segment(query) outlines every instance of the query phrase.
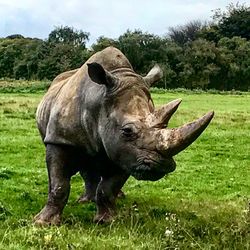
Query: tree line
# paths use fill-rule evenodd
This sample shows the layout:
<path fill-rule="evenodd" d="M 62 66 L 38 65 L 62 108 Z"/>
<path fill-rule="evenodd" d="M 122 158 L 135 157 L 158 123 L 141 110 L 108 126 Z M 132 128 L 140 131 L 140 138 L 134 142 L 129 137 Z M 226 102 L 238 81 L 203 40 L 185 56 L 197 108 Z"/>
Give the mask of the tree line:
<path fill-rule="evenodd" d="M 250 6 L 229 4 L 225 11 L 215 10 L 211 22 L 192 21 L 182 26 L 170 27 L 167 35 L 162 37 L 139 30 L 127 31 L 116 39 L 101 36 L 90 48 L 85 47 L 90 34 L 67 26 L 56 27 L 49 35 L 47 39 L 43 40 L 36 38 L 28 38 L 18 34 L 0 38 L 0 78 L 28 79 L 51 80 L 57 75 L 62 72 L 80 67 L 92 54 L 108 46 L 114 46 L 120 49 L 127 57 L 137 73 L 144 74 L 156 63 L 160 64 L 164 72 L 164 76 L 157 86 L 163 88 L 177 88 L 181 87 L 191 89 L 198 88 L 202 89 L 237 90 L 250 90 Z"/>

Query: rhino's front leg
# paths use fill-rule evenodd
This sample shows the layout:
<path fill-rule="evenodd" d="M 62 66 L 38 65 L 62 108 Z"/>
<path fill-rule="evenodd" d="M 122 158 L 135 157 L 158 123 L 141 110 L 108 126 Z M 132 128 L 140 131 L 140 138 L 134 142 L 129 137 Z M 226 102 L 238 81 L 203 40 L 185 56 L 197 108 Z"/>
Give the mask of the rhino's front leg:
<path fill-rule="evenodd" d="M 68 165 L 69 161 L 69 157 L 68 152 L 66 148 L 54 145 L 46 145 L 46 162 L 48 171 L 49 181 L 49 190 L 47 203 L 44 208 L 40 212 L 40 213 L 35 216 L 34 220 L 36 224 L 43 225 L 47 225 L 52 224 L 56 225 L 60 223 L 62 213 L 63 209 L 67 202 L 70 190 L 70 178 L 72 174 Z"/>
<path fill-rule="evenodd" d="M 118 194 L 121 189 L 128 178 L 130 176 L 124 173 L 120 173 L 109 177 L 101 177 L 101 180 L 97 188 L 96 197 L 97 213 L 94 219 L 94 222 L 100 223 L 107 222 L 111 221 L 113 217 L 115 214 L 115 201 Z"/>

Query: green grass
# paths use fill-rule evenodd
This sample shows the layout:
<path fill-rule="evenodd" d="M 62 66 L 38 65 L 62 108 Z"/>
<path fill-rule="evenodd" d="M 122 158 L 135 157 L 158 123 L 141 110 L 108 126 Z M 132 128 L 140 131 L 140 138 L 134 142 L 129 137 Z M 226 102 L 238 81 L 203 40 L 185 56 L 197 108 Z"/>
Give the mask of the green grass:
<path fill-rule="evenodd" d="M 49 81 L 39 81 L 35 80 L 31 81 L 23 80 L 17 80 L 0 78 L 0 93 L 38 93 L 38 92 L 42 93 L 46 90 L 47 90 L 51 82 Z"/>
<path fill-rule="evenodd" d="M 108 225 L 96 225 L 91 222 L 95 212 L 94 204 L 80 205 L 76 201 L 81 193 L 83 183 L 78 174 L 72 178 L 72 186 L 70 198 L 64 212 L 62 225 L 58 227 L 39 228 L 33 225 L 32 218 L 44 206 L 47 195 L 47 176 L 44 158 L 44 148 L 37 130 L 34 117 L 36 107 L 43 94 L 0 93 L 0 238 L 0 249 L 181 249 L 250 249 L 250 215 L 249 211 L 250 185 L 250 95 L 221 95 L 168 92 L 161 94 L 152 94 L 157 106 L 177 98 L 182 98 L 183 102 L 169 124 L 171 128 L 193 120 L 211 110 L 215 110 L 215 116 L 211 124 L 201 137 L 191 146 L 176 157 L 177 169 L 171 175 L 156 182 L 143 182 L 130 178 L 124 187 L 127 197 L 118 201 L 118 215 L 114 222 Z"/>

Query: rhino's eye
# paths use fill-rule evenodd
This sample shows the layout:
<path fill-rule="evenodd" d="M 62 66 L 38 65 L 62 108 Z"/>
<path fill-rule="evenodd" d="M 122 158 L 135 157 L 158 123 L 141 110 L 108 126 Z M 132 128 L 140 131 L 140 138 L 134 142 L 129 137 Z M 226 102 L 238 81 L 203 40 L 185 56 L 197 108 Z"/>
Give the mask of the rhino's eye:
<path fill-rule="evenodd" d="M 133 134 L 133 130 L 130 128 L 123 128 L 122 130 L 124 135 L 128 136 L 132 134 Z"/>
<path fill-rule="evenodd" d="M 132 138 L 136 137 L 137 133 L 137 129 L 136 128 L 133 124 L 128 124 L 130 125 L 126 125 L 122 127 L 121 132 L 122 130 L 122 135 L 127 138 Z"/>

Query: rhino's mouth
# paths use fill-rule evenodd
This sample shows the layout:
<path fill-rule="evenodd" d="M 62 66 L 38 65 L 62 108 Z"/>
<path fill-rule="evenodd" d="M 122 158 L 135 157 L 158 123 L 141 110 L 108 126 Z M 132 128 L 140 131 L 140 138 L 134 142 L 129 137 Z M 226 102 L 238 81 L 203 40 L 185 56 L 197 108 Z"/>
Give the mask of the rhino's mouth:
<path fill-rule="evenodd" d="M 169 160 L 160 163 L 154 164 L 157 162 L 152 162 L 152 161 L 145 163 L 145 162 L 136 166 L 134 166 L 132 172 L 131 170 L 131 175 L 137 179 L 138 180 L 146 180 L 155 181 L 160 179 L 166 175 L 167 174 L 174 171 L 176 166 L 176 165 L 173 159 L 169 159 Z"/>
<path fill-rule="evenodd" d="M 135 169 L 131 174 L 132 176 L 138 180 L 146 180 L 155 181 L 160 179 L 167 174 L 166 173 L 166 172 L 155 170 L 149 169 L 145 169 L 146 166 L 142 166 L 142 169 Z"/>

